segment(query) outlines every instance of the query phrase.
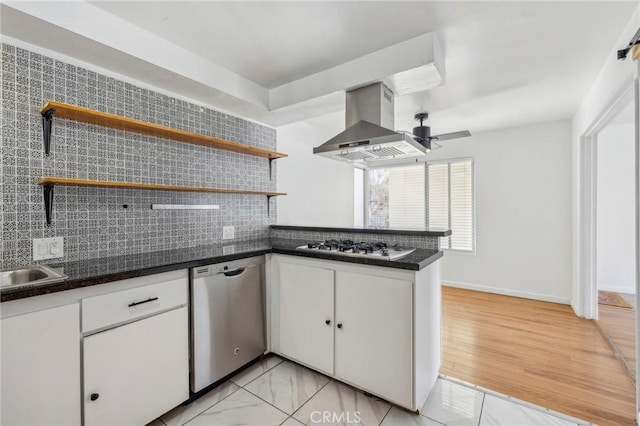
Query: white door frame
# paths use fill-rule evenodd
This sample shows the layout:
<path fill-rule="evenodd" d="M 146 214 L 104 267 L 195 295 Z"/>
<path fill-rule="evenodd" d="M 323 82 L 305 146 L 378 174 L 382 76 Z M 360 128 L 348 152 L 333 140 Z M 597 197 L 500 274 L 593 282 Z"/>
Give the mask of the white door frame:
<path fill-rule="evenodd" d="M 640 59 L 635 70 L 634 87 L 635 111 L 635 190 L 636 198 L 635 209 L 636 229 L 635 242 L 636 254 L 640 257 Z M 636 410 L 640 407 L 640 357 L 636 356 Z M 640 259 L 636 258 L 636 306 L 640 306 Z M 640 353 L 640 315 L 636 315 L 636 354 Z M 636 423 L 640 422 L 640 412 L 637 411 Z"/>
<path fill-rule="evenodd" d="M 634 77 L 630 76 L 621 86 L 617 93 L 588 128 L 580 139 L 580 191 L 578 249 L 578 303 L 582 308 L 582 316 L 586 318 L 597 319 L 597 303 L 598 299 L 597 288 L 597 234 L 596 230 L 597 220 L 597 136 L 612 119 L 633 101 L 635 96 Z M 638 165 L 635 172 L 638 173 Z"/>
<path fill-rule="evenodd" d="M 580 160 L 579 167 L 581 195 L 579 208 L 578 261 L 578 304 L 582 307 L 583 317 L 597 319 L 598 312 L 597 265 L 597 235 L 596 231 L 597 215 L 597 135 L 617 114 L 631 102 L 635 103 L 635 192 L 636 196 L 635 205 L 636 228 L 635 233 L 635 246 L 636 256 L 640 255 L 640 60 L 634 71 L 634 75 L 629 77 L 620 88 L 617 94 L 591 125 L 580 139 Z M 636 410 L 640 407 L 640 357 L 636 357 Z M 640 306 L 640 260 L 636 259 L 636 306 Z M 640 315 L 636 315 L 636 353 L 640 353 Z M 636 425 L 640 422 L 640 412 L 636 411 Z"/>

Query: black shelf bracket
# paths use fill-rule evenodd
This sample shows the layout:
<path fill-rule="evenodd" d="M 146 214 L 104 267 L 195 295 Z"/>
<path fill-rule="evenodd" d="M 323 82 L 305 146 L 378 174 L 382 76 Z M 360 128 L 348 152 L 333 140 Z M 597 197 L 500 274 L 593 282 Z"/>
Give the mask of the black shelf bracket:
<path fill-rule="evenodd" d="M 53 205 L 54 195 L 54 184 L 44 184 L 43 187 L 44 202 L 46 219 L 47 226 L 51 224 L 51 218 Z"/>
<path fill-rule="evenodd" d="M 270 216 L 270 202 L 271 198 L 275 195 L 267 195 L 267 214 L 269 218 Z"/>
<path fill-rule="evenodd" d="M 49 156 L 50 150 L 51 137 L 52 131 L 52 127 L 53 117 L 55 113 L 55 109 L 53 108 L 42 113 L 43 133 L 43 140 L 45 155 Z"/>
<path fill-rule="evenodd" d="M 273 180 L 272 177 L 272 162 L 276 159 L 274 158 L 270 158 L 268 159 L 269 165 L 269 175 L 270 181 Z"/>

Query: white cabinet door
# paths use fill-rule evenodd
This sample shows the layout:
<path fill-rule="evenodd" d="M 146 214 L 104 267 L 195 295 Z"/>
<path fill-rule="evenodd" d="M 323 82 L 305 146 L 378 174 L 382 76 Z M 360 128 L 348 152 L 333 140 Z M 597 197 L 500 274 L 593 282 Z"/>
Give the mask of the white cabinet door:
<path fill-rule="evenodd" d="M 84 393 L 83 397 L 85 426 L 99 425 L 117 426 L 122 425 L 145 425 L 188 398 L 188 323 L 187 308 L 184 307 L 83 338 L 84 356 Z"/>
<path fill-rule="evenodd" d="M 412 406 L 412 282 L 404 280 L 340 271 L 336 271 L 336 301 L 335 376 L 377 394 L 404 406 Z"/>
<path fill-rule="evenodd" d="M 80 394 L 80 321 L 79 308 L 78 303 L 4 319 L 0 321 L 2 350 L 1 354 L 1 424 L 6 426 L 15 425 L 79 425 L 81 421 Z"/>
<path fill-rule="evenodd" d="M 333 374 L 333 350 L 334 270 L 294 263 L 290 263 L 283 259 L 279 264 L 279 324 L 280 352 L 284 355 L 329 374 Z"/>

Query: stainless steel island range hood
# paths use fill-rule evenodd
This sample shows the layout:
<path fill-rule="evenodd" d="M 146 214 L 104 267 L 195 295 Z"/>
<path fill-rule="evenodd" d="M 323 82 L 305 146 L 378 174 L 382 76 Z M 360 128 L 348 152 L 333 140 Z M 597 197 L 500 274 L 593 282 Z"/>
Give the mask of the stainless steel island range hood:
<path fill-rule="evenodd" d="M 378 160 L 412 157 L 425 154 L 430 150 L 418 141 L 410 134 L 392 130 L 394 126 L 394 96 L 392 91 L 382 83 L 374 84 L 346 92 L 346 130 L 319 146 L 313 149 L 314 153 L 334 159 L 349 162 L 369 163 Z"/>

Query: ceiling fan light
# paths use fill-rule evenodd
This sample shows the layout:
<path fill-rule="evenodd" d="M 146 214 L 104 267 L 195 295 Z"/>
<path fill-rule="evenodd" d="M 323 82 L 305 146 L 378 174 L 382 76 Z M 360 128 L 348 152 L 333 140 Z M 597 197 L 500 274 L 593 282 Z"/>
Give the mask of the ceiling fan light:
<path fill-rule="evenodd" d="M 431 130 L 429 126 L 418 126 L 413 128 L 413 132 L 414 136 L 418 137 L 418 138 L 426 140 L 430 139 L 431 133 L 430 129 Z"/>
<path fill-rule="evenodd" d="M 431 139 L 424 139 L 417 137 L 416 136 L 415 140 L 425 147 L 427 152 L 431 150 Z"/>

